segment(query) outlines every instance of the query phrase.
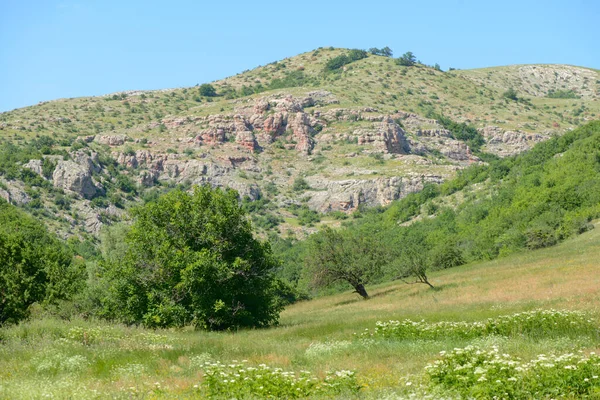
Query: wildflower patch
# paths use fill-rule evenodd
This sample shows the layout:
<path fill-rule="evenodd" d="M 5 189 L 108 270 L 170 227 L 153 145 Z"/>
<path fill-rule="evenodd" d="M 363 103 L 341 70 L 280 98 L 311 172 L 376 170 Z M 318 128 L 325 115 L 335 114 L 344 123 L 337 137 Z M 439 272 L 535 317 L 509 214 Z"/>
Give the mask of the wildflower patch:
<path fill-rule="evenodd" d="M 346 370 L 330 372 L 322 379 L 317 378 L 307 371 L 300 371 L 300 373 L 285 371 L 280 368 L 273 368 L 263 364 L 256 366 L 251 366 L 244 360 L 240 362 L 234 361 L 229 364 L 223 364 L 219 362 L 206 362 L 204 366 L 204 381 L 197 388 L 205 395 L 210 397 L 247 398 L 302 398 L 320 395 L 334 395 L 344 393 L 353 393 L 358 392 L 359 388 L 353 371 Z"/>
<path fill-rule="evenodd" d="M 501 354 L 495 345 L 489 350 L 483 350 L 473 346 L 462 348 L 458 348 L 448 353 L 442 351 L 440 359 L 428 365 L 425 369 L 432 385 L 438 385 L 465 398 L 555 398 L 559 397 L 582 398 L 600 393 L 600 357 L 594 353 L 586 355 L 582 352 L 557 355 L 540 355 L 532 361 L 524 362 L 507 354 Z"/>
<path fill-rule="evenodd" d="M 432 323 L 407 319 L 401 321 L 395 320 L 384 322 L 378 321 L 374 330 L 367 330 L 359 336 L 363 337 L 409 339 L 430 339 L 434 340 L 443 338 L 452 337 L 467 339 L 493 335 L 500 336 L 516 336 L 520 335 L 535 336 L 567 335 L 571 334 L 580 335 L 598 333 L 598 324 L 584 312 L 575 311 L 552 310 L 537 310 L 506 315 L 477 322 L 457 321 L 459 322 L 444 321 Z"/>

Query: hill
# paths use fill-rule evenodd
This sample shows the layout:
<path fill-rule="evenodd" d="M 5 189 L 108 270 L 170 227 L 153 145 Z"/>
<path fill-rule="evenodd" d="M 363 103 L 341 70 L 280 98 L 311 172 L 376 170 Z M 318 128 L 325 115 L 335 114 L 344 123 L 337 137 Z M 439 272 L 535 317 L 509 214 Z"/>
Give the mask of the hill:
<path fill-rule="evenodd" d="M 599 72 L 574 66 L 548 65 L 516 66 L 445 72 L 420 64 L 409 67 L 398 65 L 395 59 L 372 54 L 327 71 L 328 61 L 352 52 L 345 49 L 322 48 L 263 66 L 211 84 L 215 92 L 202 90 L 208 85 L 148 92 L 125 92 L 105 96 L 57 100 L 0 114 L 1 161 L 0 196 L 42 218 L 63 237 L 96 234 L 102 225 L 121 219 L 128 205 L 150 199 L 176 185 L 208 184 L 235 188 L 251 203 L 255 224 L 265 232 L 303 236 L 316 224 L 339 225 L 339 220 L 361 207 L 384 205 L 421 189 L 426 182 L 440 183 L 454 176 L 457 171 L 471 164 L 488 161 L 490 157 L 516 154 L 598 116 Z"/>

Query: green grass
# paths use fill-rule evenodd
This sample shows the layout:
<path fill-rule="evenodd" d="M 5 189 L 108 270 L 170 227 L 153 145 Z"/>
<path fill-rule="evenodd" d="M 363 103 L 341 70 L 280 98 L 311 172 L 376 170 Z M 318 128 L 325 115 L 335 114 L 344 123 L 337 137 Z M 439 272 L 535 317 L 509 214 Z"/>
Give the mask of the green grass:
<path fill-rule="evenodd" d="M 354 370 L 362 388 L 357 395 L 346 393 L 339 397 L 381 398 L 385 395 L 401 396 L 415 390 L 423 396 L 445 388 L 430 388 L 424 369 L 427 364 L 439 358 L 439 352 L 474 345 L 484 349 L 498 346 L 499 350 L 528 361 L 540 354 L 599 351 L 600 343 L 599 333 L 583 330 L 574 332 L 566 328 L 534 335 L 485 336 L 468 339 L 454 335 L 432 338 L 376 338 L 364 341 L 358 337 L 367 329 L 373 330 L 377 321 L 410 319 L 432 323 L 443 321 L 482 321 L 488 318 L 536 309 L 584 310 L 593 318 L 600 317 L 600 304 L 597 293 L 600 282 L 600 267 L 596 259 L 600 249 L 600 229 L 595 229 L 552 248 L 516 254 L 490 262 L 473 264 L 434 273 L 429 277 L 438 290 L 395 282 L 370 287 L 371 299 L 365 302 L 350 292 L 324 297 L 290 306 L 282 313 L 279 327 L 230 333 L 200 332 L 189 329 L 177 330 L 151 330 L 77 319 L 63 321 L 39 315 L 28 322 L 0 329 L 0 398 L 18 399 L 51 397 L 56 398 L 193 398 L 203 393 L 203 362 L 248 360 L 248 365 L 266 364 L 270 367 L 298 373 L 303 370 L 322 380 L 328 370 Z M 415 386 L 406 386 L 406 382 L 414 382 Z"/>

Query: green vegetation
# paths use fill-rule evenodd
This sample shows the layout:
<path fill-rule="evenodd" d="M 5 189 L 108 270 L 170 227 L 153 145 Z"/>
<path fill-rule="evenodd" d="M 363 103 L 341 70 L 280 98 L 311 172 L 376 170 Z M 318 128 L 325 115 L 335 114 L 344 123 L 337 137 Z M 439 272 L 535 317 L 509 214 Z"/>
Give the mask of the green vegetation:
<path fill-rule="evenodd" d="M 202 96 L 209 97 L 213 97 L 217 95 L 216 90 L 213 85 L 209 84 L 201 84 L 199 88 L 199 94 Z"/>
<path fill-rule="evenodd" d="M 133 224 L 125 236 L 126 248 L 116 260 L 113 255 L 119 249 L 109 249 L 113 256 L 103 262 L 101 281 L 107 290 L 100 300 L 102 304 L 100 315 L 128 323 L 142 323 L 146 326 L 159 327 L 194 325 L 201 328 L 219 330 L 243 327 L 256 327 L 267 326 L 277 322 L 279 311 L 273 292 L 273 273 L 278 264 L 271 256 L 269 245 L 255 240 L 243 209 L 239 206 L 236 192 L 216 190 L 205 187 L 196 187 L 192 195 L 179 191 L 174 191 L 132 211 Z"/>
<path fill-rule="evenodd" d="M 380 49 L 376 48 L 371 48 L 367 51 L 370 53 L 374 55 L 378 55 L 386 57 L 392 57 L 393 55 L 393 51 L 387 46 L 385 47 Z"/>
<path fill-rule="evenodd" d="M 293 383 L 308 389 L 311 397 L 340 398 L 461 398 L 494 396 L 501 387 L 514 388 L 521 398 L 591 398 L 600 385 L 595 379 L 598 360 L 592 353 L 600 347 L 597 311 L 590 314 L 569 310 L 598 310 L 597 288 L 600 283 L 596 259 L 600 244 L 600 230 L 595 229 L 552 248 L 515 254 L 502 259 L 431 273 L 440 288 L 434 292 L 419 285 L 392 283 L 374 286 L 367 302 L 351 291 L 289 306 L 282 314 L 280 326 L 272 329 L 242 330 L 234 334 L 183 329 L 145 329 L 76 318 L 67 321 L 40 316 L 20 324 L 0 328 L 2 341 L 0 397 L 20 399 L 49 397 L 66 398 L 164 398 L 225 397 L 226 383 L 242 397 L 265 397 L 281 389 L 288 396 Z M 418 321 L 419 336 L 372 337 L 368 334 L 384 320 Z M 490 326 L 496 320 L 507 335 L 464 336 L 459 332 L 481 324 Z M 253 384 L 267 379 L 256 370 L 276 372 L 275 386 Z M 448 326 L 449 335 L 427 333 L 431 328 Z M 248 387 L 239 383 L 245 373 L 254 378 Z M 207 372 L 216 372 L 220 382 L 208 383 Z M 326 387 L 325 382 L 339 382 L 338 389 Z M 478 381 L 484 371 L 487 380 Z"/>
<path fill-rule="evenodd" d="M 70 251 L 51 235 L 43 225 L 16 208 L 0 199 L 0 324 L 18 322 L 29 315 L 31 304 L 38 303 L 48 305 L 55 304 L 60 300 L 68 299 L 74 294 L 81 289 L 83 283 L 82 268 L 82 263 L 74 259 Z"/>
<path fill-rule="evenodd" d="M 571 89 L 567 90 L 555 90 L 553 89 L 548 92 L 547 97 L 551 98 L 570 99 L 577 99 L 581 97 L 576 93 L 576 92 Z"/>
<path fill-rule="evenodd" d="M 414 66 L 416 63 L 416 59 L 415 55 L 411 52 L 410 51 L 405 53 L 400 57 L 396 60 L 396 63 L 401 66 L 408 66 L 406 67 Z"/>
<path fill-rule="evenodd" d="M 325 72 L 335 71 L 348 64 L 355 61 L 366 58 L 368 56 L 367 51 L 355 49 L 351 49 L 347 54 L 343 54 L 335 57 L 327 61 L 325 65 Z"/>
<path fill-rule="evenodd" d="M 413 280 L 430 285 L 427 271 L 452 267 L 471 261 L 492 259 L 524 249 L 535 249 L 551 246 L 575 234 L 579 234 L 592 228 L 590 220 L 600 217 L 600 181 L 596 178 L 600 167 L 600 122 L 594 122 L 572 132 L 539 144 L 532 150 L 522 155 L 493 161 L 488 165 L 475 165 L 460 172 L 457 177 L 438 186 L 428 185 L 419 193 L 411 194 L 384 210 L 363 211 L 362 218 L 347 223 L 339 235 L 358 235 L 375 238 L 378 249 L 386 254 L 382 272 L 373 271 L 373 281 L 393 279 Z M 455 207 L 444 206 L 444 199 L 460 191 L 467 193 L 477 185 L 487 187 L 479 195 L 471 196 Z M 363 246 L 347 245 L 344 249 L 344 257 L 359 259 L 365 255 Z M 306 258 L 314 257 L 319 253 L 307 244 L 299 244 Z M 327 240 L 328 231 L 324 230 L 311 237 L 310 243 Z M 287 268 L 301 268 L 294 276 L 298 276 L 306 268 L 305 274 L 310 268 L 294 263 Z M 434 209 L 434 217 L 422 218 L 422 210 Z M 299 281 L 304 291 L 310 288 L 310 280 Z M 326 265 L 321 261 L 316 265 Z"/>
<path fill-rule="evenodd" d="M 510 88 L 502 94 L 503 97 L 508 100 L 519 101 L 518 94 L 514 88 Z"/>
<path fill-rule="evenodd" d="M 340 282 L 348 283 L 361 297 L 366 299 L 369 297 L 364 285 L 367 284 L 379 275 L 383 264 L 385 263 L 384 254 L 379 247 L 377 238 L 367 235 L 363 235 L 362 232 L 346 231 L 337 232 L 326 227 L 310 239 L 306 256 L 306 273 L 310 276 L 313 286 L 318 287 L 330 286 Z"/>

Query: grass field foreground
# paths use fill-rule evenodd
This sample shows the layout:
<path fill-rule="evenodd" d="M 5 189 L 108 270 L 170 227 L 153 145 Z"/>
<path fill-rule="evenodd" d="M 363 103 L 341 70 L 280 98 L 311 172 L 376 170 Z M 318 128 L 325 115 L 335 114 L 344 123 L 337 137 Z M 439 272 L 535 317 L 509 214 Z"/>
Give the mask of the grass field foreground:
<path fill-rule="evenodd" d="M 491 397 L 499 381 L 503 390 L 519 399 L 521 387 L 507 385 L 519 379 L 527 383 L 527 371 L 535 371 L 537 384 L 544 385 L 542 369 L 552 365 L 552 372 L 571 373 L 564 378 L 554 374 L 551 379 L 556 390 L 583 390 L 592 398 L 599 398 L 600 382 L 592 380 L 599 363 L 593 353 L 600 354 L 600 338 L 598 334 L 600 271 L 600 229 L 595 229 L 552 248 L 516 254 L 490 262 L 473 264 L 434 273 L 430 277 L 437 289 L 394 282 L 371 287 L 372 298 L 366 301 L 349 292 L 299 303 L 289 307 L 282 313 L 279 328 L 224 333 L 183 330 L 152 330 L 77 319 L 66 321 L 40 316 L 22 324 L 0 328 L 0 398 L 178 398 L 221 397 L 256 398 L 271 397 L 407 398 L 411 395 L 423 398 Z M 416 334 L 372 335 L 379 322 L 412 320 L 420 330 L 452 323 L 470 327 L 487 320 L 531 311 L 542 322 L 549 316 L 559 322 L 546 329 L 529 329 L 522 318 L 510 332 L 471 335 L 458 333 L 443 335 Z M 220 381 L 210 386 L 207 371 L 222 377 L 229 373 L 231 390 Z M 485 376 L 499 378 L 486 386 L 478 386 L 478 391 L 451 382 L 485 383 Z M 500 375 L 500 368 L 480 368 L 484 365 L 508 365 L 522 375 Z M 275 394 L 259 382 L 272 382 L 276 374 L 284 391 Z M 472 366 L 460 380 L 443 368 L 455 370 L 457 365 Z M 238 377 L 240 368 L 243 374 L 252 373 L 253 391 Z M 590 373 L 589 377 L 573 375 L 570 366 L 580 366 L 576 373 Z M 552 398 L 555 394 L 540 391 L 540 398 Z M 584 397 L 571 394 L 569 398 Z"/>

